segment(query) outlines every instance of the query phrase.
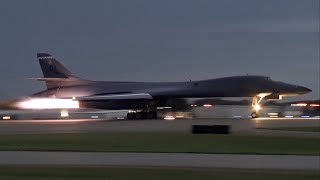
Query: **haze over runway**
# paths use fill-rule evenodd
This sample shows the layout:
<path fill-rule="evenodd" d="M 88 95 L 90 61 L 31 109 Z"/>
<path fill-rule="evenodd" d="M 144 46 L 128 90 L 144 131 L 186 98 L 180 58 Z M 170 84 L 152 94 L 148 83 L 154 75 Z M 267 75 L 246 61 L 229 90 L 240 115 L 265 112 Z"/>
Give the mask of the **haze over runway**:
<path fill-rule="evenodd" d="M 263 128 L 290 127 L 318 127 L 320 122 L 320 118 L 258 118 L 254 120 L 248 119 L 243 119 L 219 118 L 217 119 L 194 119 L 166 120 L 116 120 L 94 119 L 57 119 L 45 120 L 41 119 L 33 120 L 4 120 L 0 121 L 0 135 L 29 134 L 50 134 L 73 133 L 86 133 L 129 132 L 161 132 L 168 133 L 172 132 L 181 133 L 191 133 L 191 125 L 227 125 L 231 126 L 231 133 L 236 134 L 246 134 L 255 135 L 276 136 L 303 137 L 311 137 L 320 138 L 320 132 L 311 132 L 281 131 L 265 129 Z"/>
<path fill-rule="evenodd" d="M 254 0 L 232 1 L 191 1 L 187 0 L 169 1 L 151 1 L 147 0 L 135 1 L 76 1 L 46 1 L 34 0 L 26 1 L 6 0 L 0 2 L 0 20 L 2 24 L 0 31 L 1 47 L 0 59 L 1 63 L 0 80 L 3 86 L 0 90 L 0 99 L 5 99 L 29 95 L 44 89 L 44 84 L 24 79 L 28 77 L 40 77 L 41 73 L 35 56 L 36 52 L 49 52 L 59 59 L 63 59 L 63 63 L 79 76 L 99 80 L 152 81 L 174 81 L 206 79 L 234 75 L 256 74 L 270 76 L 274 79 L 305 86 L 314 91 L 297 99 L 319 99 L 319 1 L 284 0 L 258 1 Z"/>

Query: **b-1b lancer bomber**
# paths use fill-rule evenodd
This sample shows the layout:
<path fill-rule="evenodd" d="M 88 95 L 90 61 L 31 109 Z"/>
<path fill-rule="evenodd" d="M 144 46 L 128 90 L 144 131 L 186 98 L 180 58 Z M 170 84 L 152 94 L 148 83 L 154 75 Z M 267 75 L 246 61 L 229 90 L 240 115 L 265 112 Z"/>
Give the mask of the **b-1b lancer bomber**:
<path fill-rule="evenodd" d="M 127 115 L 127 119 L 157 118 L 157 107 L 160 102 L 164 102 L 171 98 L 196 98 L 219 97 L 252 97 L 252 112 L 251 116 L 255 118 L 259 116 L 259 110 L 262 99 L 271 100 L 280 99 L 284 96 L 292 96 L 305 94 L 311 91 L 310 89 L 300 86 L 272 80 L 271 78 L 263 76 L 254 76 L 250 75 L 226 77 L 206 80 L 178 82 L 139 82 L 105 81 L 93 81 L 80 78 L 76 76 L 67 69 L 52 56 L 46 53 L 38 53 L 37 56 L 41 66 L 44 77 L 35 79 L 46 82 L 47 89 L 33 95 L 33 97 L 68 98 L 78 100 L 81 107 L 103 109 L 126 109 L 130 110 Z"/>

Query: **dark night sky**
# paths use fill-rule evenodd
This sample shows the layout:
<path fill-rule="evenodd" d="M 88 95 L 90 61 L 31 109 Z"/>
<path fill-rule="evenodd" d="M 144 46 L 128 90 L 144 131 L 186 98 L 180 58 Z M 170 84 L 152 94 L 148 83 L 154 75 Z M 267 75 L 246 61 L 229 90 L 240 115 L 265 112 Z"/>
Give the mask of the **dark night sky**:
<path fill-rule="evenodd" d="M 190 78 L 194 80 L 214 78 L 226 76 L 252 74 L 267 75 L 273 79 L 301 85 L 311 88 L 313 92 L 307 95 L 287 100 L 319 98 L 319 0 L 157 0 L 54 0 L 0 0 L 0 59 L 1 63 L 0 80 L 1 84 L 0 99 L 5 99 L 32 94 L 45 88 L 42 83 L 24 79 L 28 77 L 38 77 L 42 75 L 36 57 L 36 52 L 47 52 L 53 55 L 76 74 L 81 77 L 98 80 L 151 81 L 185 81 Z"/>

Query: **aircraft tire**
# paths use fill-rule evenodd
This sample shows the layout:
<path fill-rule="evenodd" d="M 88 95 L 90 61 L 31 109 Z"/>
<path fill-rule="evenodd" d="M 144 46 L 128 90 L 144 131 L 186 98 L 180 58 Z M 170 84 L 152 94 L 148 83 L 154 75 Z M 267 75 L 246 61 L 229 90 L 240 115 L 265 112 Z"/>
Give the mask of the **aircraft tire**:
<path fill-rule="evenodd" d="M 150 119 L 157 119 L 157 113 L 154 111 L 149 111 L 147 115 L 147 118 Z"/>
<path fill-rule="evenodd" d="M 135 120 L 136 118 L 136 114 L 134 113 L 127 113 L 127 119 L 131 120 Z"/>
<path fill-rule="evenodd" d="M 254 118 L 258 118 L 259 117 L 258 113 L 254 112 L 252 112 L 251 117 Z"/>
<path fill-rule="evenodd" d="M 146 119 L 147 117 L 147 113 L 145 112 L 137 112 L 136 115 L 136 119 Z"/>

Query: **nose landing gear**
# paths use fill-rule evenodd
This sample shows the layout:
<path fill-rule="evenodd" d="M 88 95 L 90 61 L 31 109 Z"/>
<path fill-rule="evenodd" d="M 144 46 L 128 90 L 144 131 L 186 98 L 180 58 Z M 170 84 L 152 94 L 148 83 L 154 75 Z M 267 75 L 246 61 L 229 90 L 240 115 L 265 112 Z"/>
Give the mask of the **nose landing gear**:
<path fill-rule="evenodd" d="M 254 118 L 258 118 L 260 115 L 261 106 L 260 104 L 264 97 L 265 97 L 271 94 L 272 93 L 260 93 L 262 94 L 258 94 L 258 95 L 253 97 L 252 104 L 253 112 L 251 113 L 251 117 Z"/>
<path fill-rule="evenodd" d="M 259 114 L 255 111 L 251 113 L 251 117 L 254 118 L 258 118 L 259 116 Z"/>

